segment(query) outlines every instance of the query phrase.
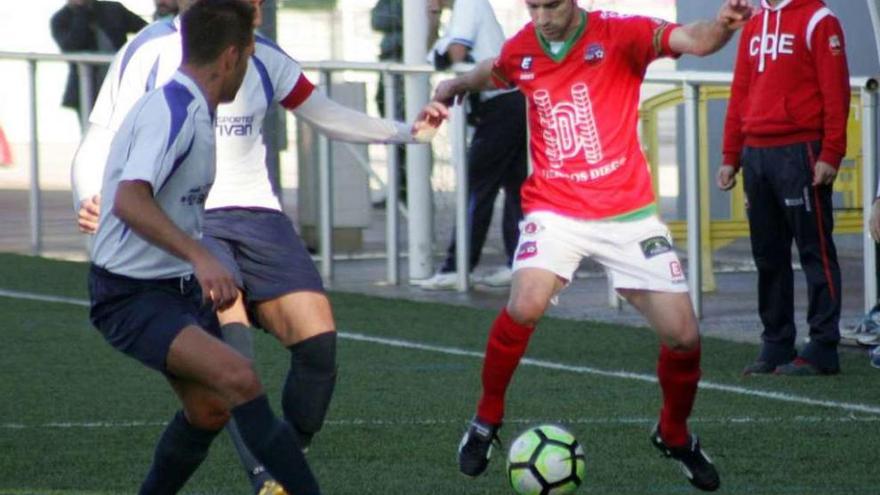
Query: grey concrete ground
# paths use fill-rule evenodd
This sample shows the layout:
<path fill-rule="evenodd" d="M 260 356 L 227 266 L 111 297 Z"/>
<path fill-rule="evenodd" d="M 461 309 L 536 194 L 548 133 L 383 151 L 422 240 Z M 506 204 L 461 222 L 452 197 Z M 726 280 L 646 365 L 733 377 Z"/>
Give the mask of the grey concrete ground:
<path fill-rule="evenodd" d="M 440 302 L 491 309 L 499 309 L 506 300 L 507 290 L 475 287 L 467 293 L 426 291 L 407 284 L 406 259 L 401 262 L 403 285 L 393 286 L 386 283 L 384 252 L 384 210 L 376 208 L 369 228 L 364 231 L 364 247 L 356 256 L 340 255 L 334 266 L 336 275 L 327 285 L 335 290 L 414 300 Z M 758 342 L 760 325 L 757 313 L 756 275 L 753 269 L 747 240 L 743 239 L 719 251 L 715 258 L 717 290 L 704 294 L 702 328 L 704 334 L 737 341 Z M 606 282 L 601 270 L 590 262 L 584 262 L 576 280 L 561 296 L 559 304 L 548 313 L 558 317 L 642 325 L 644 320 L 626 303 L 619 309 L 609 308 Z M 84 259 L 84 237 L 77 233 L 73 220 L 69 191 L 52 191 L 43 193 L 43 251 L 44 255 L 74 259 Z M 861 317 L 863 303 L 861 238 L 849 235 L 836 237 L 843 274 L 843 308 L 842 327 L 850 326 Z M 27 191 L 0 189 L 0 251 L 30 253 Z M 480 271 L 502 264 L 503 259 L 498 230 L 493 223 Z M 805 319 L 806 297 L 802 272 L 796 271 L 796 316 L 801 335 L 806 335 Z M 438 213 L 437 256 L 438 263 L 449 232 L 449 219 Z M 288 191 L 285 196 L 286 210 L 295 215 L 295 193 Z M 401 238 L 406 239 L 405 230 Z"/>

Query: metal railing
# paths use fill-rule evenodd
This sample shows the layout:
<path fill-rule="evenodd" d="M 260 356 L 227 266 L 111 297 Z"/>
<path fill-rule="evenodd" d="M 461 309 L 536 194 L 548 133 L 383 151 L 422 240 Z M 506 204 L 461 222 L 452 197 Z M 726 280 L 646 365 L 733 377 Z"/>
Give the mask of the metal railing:
<path fill-rule="evenodd" d="M 702 312 L 702 268 L 700 208 L 702 203 L 700 183 L 698 99 L 701 85 L 731 84 L 731 73 L 684 71 L 649 71 L 645 83 L 681 86 L 684 95 L 683 110 L 684 114 L 687 239 L 688 277 L 691 297 L 698 317 Z M 81 73 L 88 72 L 88 65 L 110 63 L 112 56 L 85 54 L 52 54 L 0 52 L 0 60 L 22 60 L 28 64 L 31 127 L 31 174 L 30 197 L 31 241 L 33 252 L 40 252 L 42 243 L 40 234 L 41 214 L 37 148 L 38 142 L 36 104 L 36 66 L 38 61 L 63 61 L 80 63 Z M 456 176 L 456 222 L 458 290 L 467 290 L 467 259 L 468 247 L 465 125 L 463 111 L 460 106 L 453 109 L 450 132 Z M 861 94 L 863 158 L 865 165 L 862 177 L 864 211 L 870 211 L 877 179 L 878 127 L 878 81 L 872 78 L 852 78 L 851 85 Z M 411 66 L 394 63 L 376 63 L 323 61 L 301 63 L 305 70 L 319 72 L 321 84 L 329 91 L 331 75 L 336 72 L 349 71 L 377 73 L 384 81 L 386 115 L 395 115 L 395 85 L 390 82 L 393 75 L 430 74 L 436 71 L 429 65 Z M 331 157 L 328 139 L 321 138 L 319 158 L 319 203 L 321 272 L 329 280 L 333 275 L 332 223 L 333 213 L 332 196 L 333 180 L 330 170 Z M 388 180 L 386 184 L 386 233 L 387 281 L 393 284 L 399 283 L 399 263 L 400 255 L 397 189 L 398 178 L 396 155 L 389 145 Z M 868 215 L 864 215 L 864 287 L 865 309 L 871 308 L 877 299 L 875 245 L 868 232 Z M 81 77 L 81 84 L 88 85 L 88 78 Z M 85 85 L 80 94 L 90 94 Z"/>

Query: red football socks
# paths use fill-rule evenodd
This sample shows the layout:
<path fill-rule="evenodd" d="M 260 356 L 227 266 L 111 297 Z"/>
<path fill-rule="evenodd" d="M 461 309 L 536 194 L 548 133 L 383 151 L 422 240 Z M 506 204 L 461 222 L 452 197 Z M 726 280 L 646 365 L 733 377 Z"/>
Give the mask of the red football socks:
<path fill-rule="evenodd" d="M 683 352 L 674 351 L 664 345 L 661 345 L 657 368 L 657 374 L 663 397 L 663 404 L 660 416 L 660 429 L 664 443 L 671 447 L 677 447 L 684 446 L 688 441 L 687 419 L 690 415 L 696 395 L 698 383 L 701 375 L 700 362 L 701 350 L 699 346 L 692 350 Z"/>
<path fill-rule="evenodd" d="M 477 417 L 483 421 L 493 424 L 500 424 L 504 414 L 504 399 L 506 390 L 519 363 L 526 350 L 531 335 L 535 327 L 522 325 L 512 320 L 505 307 L 491 326 L 483 365 L 482 376 L 483 392 L 478 406 Z"/>

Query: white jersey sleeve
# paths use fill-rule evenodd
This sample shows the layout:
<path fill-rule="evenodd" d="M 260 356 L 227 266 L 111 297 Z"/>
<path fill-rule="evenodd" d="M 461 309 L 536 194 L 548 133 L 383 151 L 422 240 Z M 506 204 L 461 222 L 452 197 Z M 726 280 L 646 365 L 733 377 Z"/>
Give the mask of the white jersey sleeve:
<path fill-rule="evenodd" d="M 393 143 L 402 144 L 418 142 L 411 133 L 411 127 L 404 123 L 388 119 L 380 119 L 346 107 L 332 100 L 319 91 L 315 91 L 294 111 L 295 115 L 316 127 L 322 133 L 333 139 L 362 143 Z"/>
<path fill-rule="evenodd" d="M 177 21 L 166 20 L 153 23 L 146 27 L 120 49 L 109 68 L 90 115 L 90 124 L 74 157 L 71 169 L 71 180 L 75 210 L 83 200 L 99 194 L 104 170 L 112 139 L 128 112 L 141 96 L 170 79 L 180 62 L 180 40 Z"/>

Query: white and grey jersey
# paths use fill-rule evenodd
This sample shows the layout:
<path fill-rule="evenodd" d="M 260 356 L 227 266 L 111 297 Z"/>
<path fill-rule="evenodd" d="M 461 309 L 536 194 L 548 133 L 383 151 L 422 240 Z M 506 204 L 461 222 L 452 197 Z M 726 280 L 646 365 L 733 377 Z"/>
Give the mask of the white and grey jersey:
<path fill-rule="evenodd" d="M 280 202 L 274 194 L 265 161 L 266 150 L 261 136 L 266 112 L 272 103 L 279 103 L 333 138 L 361 142 L 414 142 L 408 126 L 389 120 L 374 118 L 346 108 L 321 95 L 303 73 L 301 66 L 272 41 L 257 34 L 254 54 L 250 60 L 242 86 L 233 102 L 218 106 L 216 128 L 217 154 L 217 178 L 206 205 L 207 209 L 227 207 L 256 207 L 281 210 Z M 90 118 L 93 124 L 115 132 L 135 101 L 143 94 L 168 80 L 180 64 L 182 56 L 179 20 L 155 22 L 143 30 L 118 53 L 105 80 Z M 80 200 L 97 193 L 89 178 L 101 174 L 104 160 L 99 159 L 80 164 L 74 163 L 74 187 Z M 75 170 L 79 166 L 88 170 Z"/>
<path fill-rule="evenodd" d="M 114 273 L 137 279 L 153 279 L 179 277 L 192 273 L 192 265 L 143 239 L 112 213 L 118 185 L 123 181 L 144 181 L 151 185 L 154 198 L 166 215 L 182 230 L 194 238 L 201 238 L 205 201 L 214 179 L 215 169 L 215 151 L 214 120 L 204 95 L 193 80 L 178 71 L 166 85 L 149 92 L 137 101 L 122 123 L 112 142 L 102 185 L 102 211 L 92 253 L 93 263 Z"/>

